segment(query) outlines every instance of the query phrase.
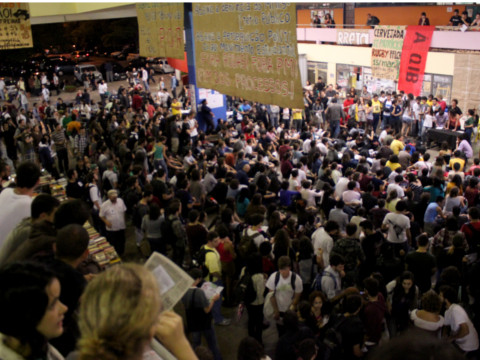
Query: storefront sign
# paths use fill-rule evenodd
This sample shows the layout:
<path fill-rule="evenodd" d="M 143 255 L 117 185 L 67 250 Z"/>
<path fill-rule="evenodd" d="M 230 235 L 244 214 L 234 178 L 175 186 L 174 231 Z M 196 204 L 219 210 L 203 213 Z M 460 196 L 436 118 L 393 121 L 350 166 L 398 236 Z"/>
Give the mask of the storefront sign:
<path fill-rule="evenodd" d="M 361 45 L 370 44 L 369 37 L 369 30 L 359 30 L 341 29 L 337 29 L 337 45 Z"/>
<path fill-rule="evenodd" d="M 404 41 L 402 58 L 400 68 L 398 89 L 405 91 L 406 94 L 411 93 L 415 96 L 420 96 L 422 91 L 422 86 L 427 57 L 430 46 L 433 33 L 435 27 L 431 26 L 407 26 L 407 33 Z"/>
<path fill-rule="evenodd" d="M 0 3 L 0 50 L 24 48 L 33 47 L 30 19 L 30 12 L 28 3 Z"/>
<path fill-rule="evenodd" d="M 296 3 L 193 3 L 193 10 L 197 87 L 217 90 L 221 93 L 267 104 L 274 104 L 285 107 L 303 108 L 302 89 L 299 69 L 296 30 Z"/>
<path fill-rule="evenodd" d="M 179 59 L 184 59 L 184 7 L 183 3 L 138 3 L 136 4 L 139 33 L 140 55 L 147 57 L 169 57 Z"/>
<path fill-rule="evenodd" d="M 375 26 L 374 35 L 371 60 L 372 58 L 372 74 L 374 77 L 382 79 L 397 80 L 399 75 L 400 61 L 402 57 L 402 51 L 405 34 L 405 26 Z"/>

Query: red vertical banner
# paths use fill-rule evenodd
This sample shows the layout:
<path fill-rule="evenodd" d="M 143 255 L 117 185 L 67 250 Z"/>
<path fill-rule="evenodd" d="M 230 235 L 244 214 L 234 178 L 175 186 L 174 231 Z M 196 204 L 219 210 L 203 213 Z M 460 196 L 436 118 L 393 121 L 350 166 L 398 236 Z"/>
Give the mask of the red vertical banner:
<path fill-rule="evenodd" d="M 400 68 L 398 84 L 398 90 L 403 90 L 406 94 L 411 93 L 415 96 L 420 96 L 421 94 L 427 57 L 435 27 L 433 26 L 408 26 L 404 40 Z"/>

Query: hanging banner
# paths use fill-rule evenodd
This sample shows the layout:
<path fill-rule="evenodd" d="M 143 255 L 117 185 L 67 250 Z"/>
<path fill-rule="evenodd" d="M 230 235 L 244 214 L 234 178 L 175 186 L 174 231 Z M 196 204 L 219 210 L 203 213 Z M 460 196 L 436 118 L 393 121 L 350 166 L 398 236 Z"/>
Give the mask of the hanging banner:
<path fill-rule="evenodd" d="M 31 29 L 29 3 L 0 3 L 0 50 L 24 48 L 33 47 L 33 43 Z"/>
<path fill-rule="evenodd" d="M 405 34 L 405 26 L 375 26 L 371 60 L 372 66 L 372 75 L 377 78 L 397 81 L 399 75 L 400 61 L 402 57 L 402 51 Z"/>
<path fill-rule="evenodd" d="M 193 3 L 193 16 L 195 43 L 195 59 L 197 86 L 208 89 L 213 89 L 225 94 L 267 104 L 274 104 L 284 107 L 304 108 L 298 60 L 296 29 L 296 3 Z"/>
<path fill-rule="evenodd" d="M 137 3 L 136 5 L 139 33 L 140 55 L 146 57 L 169 57 L 179 59 L 184 59 L 184 53 L 185 49 L 184 40 L 184 7 L 183 3 Z"/>
<path fill-rule="evenodd" d="M 403 47 L 398 86 L 398 90 L 403 90 L 406 94 L 411 93 L 415 96 L 419 96 L 421 95 L 425 69 L 428 54 L 435 26 L 408 26 L 406 35 Z"/>

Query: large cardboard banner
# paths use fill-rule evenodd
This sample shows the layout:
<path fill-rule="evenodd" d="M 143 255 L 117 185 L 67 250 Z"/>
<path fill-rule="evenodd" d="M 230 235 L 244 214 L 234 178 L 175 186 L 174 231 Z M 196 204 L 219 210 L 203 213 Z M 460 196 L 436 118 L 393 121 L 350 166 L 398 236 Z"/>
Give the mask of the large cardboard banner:
<path fill-rule="evenodd" d="M 183 3 L 137 3 L 136 5 L 139 33 L 140 55 L 147 57 L 168 57 L 180 59 L 184 59 L 184 53 L 185 49 L 184 40 L 184 7 Z"/>
<path fill-rule="evenodd" d="M 415 96 L 419 96 L 421 95 L 425 69 L 428 54 L 435 26 L 407 26 L 407 33 L 404 42 L 400 67 L 400 72 L 399 76 L 398 89 L 405 91 L 406 94 L 411 93 Z"/>
<path fill-rule="evenodd" d="M 195 59 L 197 83 L 198 87 L 217 90 L 221 93 L 267 104 L 274 104 L 284 107 L 304 108 L 298 60 L 296 29 L 296 14 L 295 3 L 193 3 L 193 11 L 195 46 Z"/>
<path fill-rule="evenodd" d="M 30 19 L 30 12 L 28 3 L 0 3 L 0 50 L 24 48 L 33 47 Z"/>
<path fill-rule="evenodd" d="M 402 55 L 402 51 L 405 34 L 405 26 L 375 26 L 371 60 L 372 64 L 372 75 L 377 78 L 398 81 L 400 62 Z"/>

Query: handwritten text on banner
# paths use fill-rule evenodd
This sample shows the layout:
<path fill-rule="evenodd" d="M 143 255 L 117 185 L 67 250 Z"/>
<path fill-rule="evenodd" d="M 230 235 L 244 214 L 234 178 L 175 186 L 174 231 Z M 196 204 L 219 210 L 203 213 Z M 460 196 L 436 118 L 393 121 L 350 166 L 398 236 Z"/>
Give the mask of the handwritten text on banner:
<path fill-rule="evenodd" d="M 180 59 L 184 59 L 184 7 L 183 3 L 136 3 L 139 32 L 140 55 L 147 57 L 168 57 Z"/>
<path fill-rule="evenodd" d="M 405 33 L 405 26 L 375 26 L 374 35 L 371 60 L 372 58 L 372 75 L 377 78 L 393 80 L 398 80 L 399 70 Z"/>
<path fill-rule="evenodd" d="M 30 12 L 28 3 L 0 3 L 0 50 L 11 49 L 26 48 L 33 47 L 30 19 Z"/>
<path fill-rule="evenodd" d="M 296 12 L 294 3 L 218 3 L 212 4 L 194 3 L 193 8 L 197 85 L 204 88 L 214 89 L 224 94 L 241 97 L 266 104 L 276 104 L 280 106 L 299 108 L 303 107 L 302 92 L 298 61 L 296 30 Z"/>

